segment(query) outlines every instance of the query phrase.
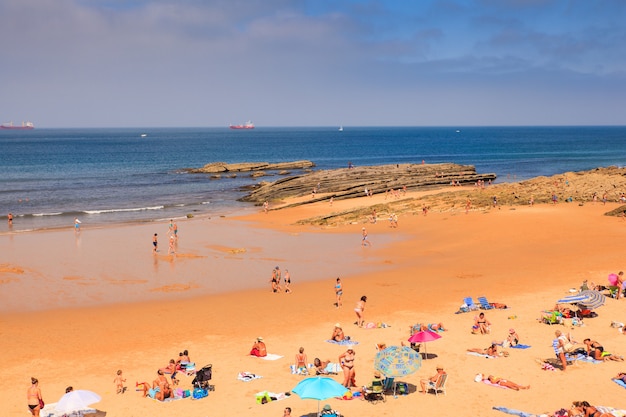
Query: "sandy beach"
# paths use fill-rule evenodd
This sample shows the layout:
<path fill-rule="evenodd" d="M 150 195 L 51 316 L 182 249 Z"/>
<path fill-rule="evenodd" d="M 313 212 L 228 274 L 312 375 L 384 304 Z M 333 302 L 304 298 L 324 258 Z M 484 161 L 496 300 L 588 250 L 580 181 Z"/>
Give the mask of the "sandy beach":
<path fill-rule="evenodd" d="M 536 360 L 555 357 L 552 345 L 555 330 L 570 331 L 577 341 L 592 337 L 614 354 L 626 355 L 626 337 L 610 326 L 611 321 L 626 322 L 626 300 L 607 299 L 595 318 L 585 319 L 582 327 L 539 324 L 540 313 L 586 280 L 607 285 L 607 274 L 626 268 L 621 251 L 626 225 L 622 218 L 603 216 L 620 203 L 565 203 L 479 209 L 432 210 L 426 214 L 400 214 L 398 228 L 391 228 L 384 212 L 375 224 L 364 219 L 350 224 L 321 227 L 295 224 L 298 220 L 353 207 L 383 203 L 381 196 L 319 203 L 282 210 L 257 211 L 241 216 L 177 220 L 180 233 L 175 255 L 168 255 L 167 222 L 94 228 L 85 223 L 78 237 L 73 229 L 0 235 L 0 291 L 0 349 L 7 365 L 0 386 L 0 402 L 5 416 L 27 416 L 26 395 L 31 376 L 37 377 L 46 403 L 57 402 L 67 386 L 99 392 L 103 400 L 93 406 L 108 416 L 195 416 L 224 415 L 281 416 L 285 407 L 292 407 L 294 417 L 316 412 L 318 403 L 295 396 L 261 405 L 255 402 L 255 392 L 289 392 L 303 377 L 289 373 L 299 347 L 304 347 L 310 363 L 316 357 L 336 362 L 347 347 L 326 343 L 336 321 L 355 342 L 357 385 L 371 383 L 377 344 L 397 345 L 407 340 L 411 323 L 443 322 L 447 331 L 426 347 L 431 356 L 416 373 L 397 379 L 409 383 L 410 393 L 375 405 L 359 399 L 323 401 L 347 416 L 454 415 L 473 416 L 506 415 L 491 409 L 496 405 L 537 413 L 570 407 L 572 401 L 585 400 L 597 405 L 626 408 L 625 390 L 610 379 L 626 367 L 626 362 L 577 363 L 562 371 L 544 371 Z M 202 400 L 185 399 L 164 403 L 142 398 L 134 383 L 154 380 L 157 370 L 186 348 L 199 368 L 212 363 L 214 391 Z M 475 312 L 456 314 L 465 297 L 485 296 L 510 308 L 485 312 L 492 328 L 490 335 L 473 335 L 470 331 Z M 466 354 L 468 348 L 482 348 L 505 337 L 511 327 L 531 349 L 508 349 L 509 357 L 486 359 Z M 419 380 L 434 375 L 438 364 L 449 374 L 446 396 L 419 393 Z M 269 283 L 273 266 L 291 271 L 292 294 L 271 293 Z M 532 388 L 520 392 L 473 382 L 476 373 L 492 374 Z M 366 294 L 365 322 L 389 324 L 387 328 L 364 329 L 355 327 L 354 306 L 361 296 Z M 283 356 L 273 362 L 248 356 L 253 341 L 262 335 L 270 353 Z M 117 395 L 113 381 L 117 370 L 122 369 L 129 391 Z M 343 306 L 336 309 L 333 287 L 338 276 L 344 284 Z M 250 372 L 263 377 L 245 383 L 237 379 L 238 372 Z M 361 228 L 366 226 L 372 246 L 361 247 Z M 158 232 L 161 251 L 152 255 L 151 236 Z M 191 378 L 182 376 L 180 388 L 190 388 Z M 405 198 L 420 199 L 424 193 L 408 193 Z"/>

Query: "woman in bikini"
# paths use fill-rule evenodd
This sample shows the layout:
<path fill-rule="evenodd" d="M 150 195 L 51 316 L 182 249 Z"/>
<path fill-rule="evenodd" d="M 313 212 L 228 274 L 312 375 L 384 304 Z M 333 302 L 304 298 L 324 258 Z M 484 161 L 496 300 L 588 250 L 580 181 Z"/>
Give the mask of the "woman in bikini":
<path fill-rule="evenodd" d="M 351 348 L 339 356 L 339 363 L 341 364 L 344 374 L 344 379 L 343 384 L 346 388 L 350 388 L 352 386 L 356 386 L 355 381 L 355 373 L 354 364 L 355 354 L 354 350 Z"/>
<path fill-rule="evenodd" d="M 489 334 L 490 332 L 490 327 L 491 323 L 486 319 L 485 315 L 482 311 L 478 316 L 476 316 L 474 320 L 475 320 L 474 325 L 472 329 L 474 333 Z"/>
<path fill-rule="evenodd" d="M 340 279 L 339 276 L 336 280 L 335 290 L 336 298 L 336 302 L 335 304 L 337 308 L 341 307 L 342 303 L 341 299 L 343 292 L 342 288 L 342 284 Z"/>
<path fill-rule="evenodd" d="M 595 407 L 590 405 L 587 401 L 581 401 L 579 403 L 583 410 L 585 414 L 583 415 L 586 417 L 609 417 L 610 415 L 611 414 L 603 413 L 600 411 Z"/>
<path fill-rule="evenodd" d="M 528 389 L 531 387 L 529 386 L 522 386 L 511 381 L 490 375 L 486 379 L 493 384 L 495 384 L 501 386 L 518 391 L 521 389 L 523 390 Z"/>
<path fill-rule="evenodd" d="M 38 385 L 38 381 L 35 377 L 31 377 L 31 387 L 28 388 L 27 393 L 28 406 L 30 411 L 33 416 L 38 417 L 40 414 L 40 401 L 42 398 L 41 391 Z"/>
<path fill-rule="evenodd" d="M 357 323 L 356 323 L 359 327 L 363 327 L 365 323 L 364 317 L 363 312 L 364 314 L 364 307 L 367 300 L 367 296 L 362 296 L 358 302 L 354 310 L 357 316 Z"/>
<path fill-rule="evenodd" d="M 299 353 L 295 355 L 295 365 L 296 373 L 301 374 L 308 375 L 308 371 L 307 364 L 308 361 L 307 356 L 304 352 L 304 348 L 300 346 L 299 351 Z"/>

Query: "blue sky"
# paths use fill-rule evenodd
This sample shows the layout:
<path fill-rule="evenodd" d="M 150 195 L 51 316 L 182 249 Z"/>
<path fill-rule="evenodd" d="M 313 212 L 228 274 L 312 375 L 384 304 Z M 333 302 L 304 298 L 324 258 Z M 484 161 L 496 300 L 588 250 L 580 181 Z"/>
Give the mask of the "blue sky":
<path fill-rule="evenodd" d="M 441 0 L 387 0 L 373 1 L 339 0 L 0 0 L 0 36 L 4 49 L 0 64 L 0 122 L 30 120 L 40 127 L 101 127 L 220 126 L 252 120 L 258 126 L 287 126 L 584 125 L 626 125 L 626 2 L 622 0 Z"/>

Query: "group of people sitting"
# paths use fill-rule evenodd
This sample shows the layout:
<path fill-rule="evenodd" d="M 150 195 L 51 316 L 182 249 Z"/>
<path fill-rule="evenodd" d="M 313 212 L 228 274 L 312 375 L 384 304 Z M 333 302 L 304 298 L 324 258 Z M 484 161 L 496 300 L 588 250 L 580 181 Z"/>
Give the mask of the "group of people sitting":
<path fill-rule="evenodd" d="M 187 372 L 193 363 L 190 361 L 188 350 L 184 350 L 183 352 L 180 352 L 178 360 L 170 359 L 169 363 L 164 367 L 158 369 L 156 378 L 151 385 L 147 382 L 137 383 L 137 387 L 142 389 L 144 397 L 148 396 L 163 402 L 166 398 L 173 398 L 174 394 L 173 393 L 172 386 L 178 385 L 179 381 L 176 377 L 178 372 Z M 165 375 L 170 375 L 171 385 L 168 381 Z"/>

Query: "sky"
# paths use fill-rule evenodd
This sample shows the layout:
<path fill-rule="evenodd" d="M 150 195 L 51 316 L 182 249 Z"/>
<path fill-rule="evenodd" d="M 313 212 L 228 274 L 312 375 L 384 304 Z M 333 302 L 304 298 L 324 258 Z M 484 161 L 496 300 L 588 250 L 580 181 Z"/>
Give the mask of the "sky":
<path fill-rule="evenodd" d="M 31 120 L 38 127 L 220 127 L 252 120 L 256 126 L 391 126 L 626 125 L 626 0 L 139 0 L 0 0 L 0 38 L 3 42 L 0 60 L 0 122 Z"/>

